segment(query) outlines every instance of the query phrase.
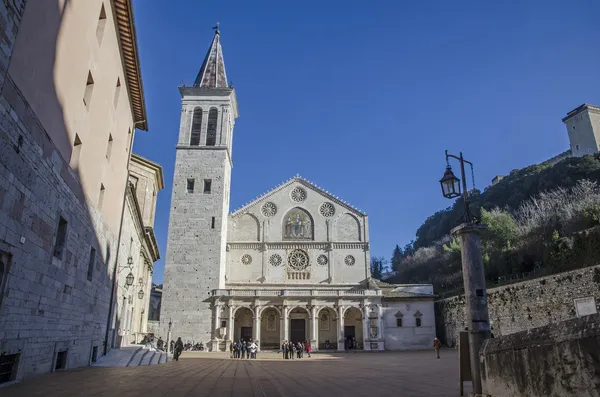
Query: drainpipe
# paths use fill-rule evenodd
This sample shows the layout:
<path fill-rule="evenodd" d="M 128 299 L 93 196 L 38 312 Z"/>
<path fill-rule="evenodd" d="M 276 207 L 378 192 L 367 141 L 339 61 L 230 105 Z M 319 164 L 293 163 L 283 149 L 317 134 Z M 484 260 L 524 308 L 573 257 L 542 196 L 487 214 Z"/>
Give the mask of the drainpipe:
<path fill-rule="evenodd" d="M 115 298 L 114 299 L 117 280 L 118 258 L 123 225 L 123 221 L 125 208 L 126 198 L 128 186 L 129 170 L 129 166 L 131 157 L 136 125 L 146 122 L 146 120 L 139 121 L 134 122 L 132 136 L 129 147 L 129 154 L 127 162 L 127 170 L 122 205 L 121 218 L 118 235 L 117 244 L 115 266 L 114 265 L 111 293 L 109 307 L 109 312 L 108 316 L 104 344 L 103 355 L 106 355 L 108 350 L 108 343 L 110 326 L 113 315 L 113 309 Z"/>

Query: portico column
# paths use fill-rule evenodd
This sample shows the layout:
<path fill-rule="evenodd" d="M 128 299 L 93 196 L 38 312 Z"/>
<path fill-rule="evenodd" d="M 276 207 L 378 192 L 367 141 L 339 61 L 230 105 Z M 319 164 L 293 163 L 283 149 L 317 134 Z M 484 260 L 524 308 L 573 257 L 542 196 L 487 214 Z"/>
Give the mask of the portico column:
<path fill-rule="evenodd" d="M 362 311 L 361 309 L 363 320 L 362 319 L 363 333 L 363 350 L 370 350 L 370 343 L 368 342 L 370 339 L 370 326 L 369 322 L 370 322 L 368 314 L 368 305 L 363 303 L 362 307 Z"/>
<path fill-rule="evenodd" d="M 344 351 L 345 349 L 344 327 L 344 308 L 342 305 L 338 305 L 338 344 L 338 351 Z"/>
<path fill-rule="evenodd" d="M 289 324 L 288 317 L 288 310 L 287 306 L 283 306 L 281 312 L 282 312 L 281 321 L 281 328 L 280 326 L 281 332 L 281 340 L 280 342 L 288 339 L 288 328 Z"/>
<path fill-rule="evenodd" d="M 310 316 L 310 339 L 309 341 L 311 346 L 311 350 L 315 351 L 318 350 L 318 322 L 317 311 L 318 307 L 313 305 L 309 308 L 311 309 Z"/>
<path fill-rule="evenodd" d="M 384 350 L 385 348 L 384 344 L 385 342 L 384 325 L 383 310 L 383 306 L 380 304 L 377 305 L 378 313 L 379 335 L 379 339 L 380 341 L 378 345 L 379 346 L 379 350 Z"/>
<path fill-rule="evenodd" d="M 260 334 L 261 328 L 260 330 L 261 324 L 261 308 L 260 306 L 256 306 L 254 312 L 254 318 L 253 335 L 253 339 L 256 343 L 257 340 L 260 348 Z"/>
<path fill-rule="evenodd" d="M 219 338 L 218 331 L 220 324 L 221 305 L 217 303 L 214 306 L 213 316 L 214 322 L 212 332 L 212 351 L 218 351 L 219 349 Z"/>
<path fill-rule="evenodd" d="M 228 311 L 229 317 L 228 321 L 227 334 L 227 338 L 229 341 L 233 341 L 234 322 L 233 313 L 233 305 L 229 304 L 228 307 Z"/>

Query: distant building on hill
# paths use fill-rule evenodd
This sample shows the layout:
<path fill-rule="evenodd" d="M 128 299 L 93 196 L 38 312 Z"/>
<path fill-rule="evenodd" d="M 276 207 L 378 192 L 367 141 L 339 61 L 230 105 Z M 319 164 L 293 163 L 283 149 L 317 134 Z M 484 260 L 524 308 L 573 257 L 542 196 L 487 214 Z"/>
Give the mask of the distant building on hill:
<path fill-rule="evenodd" d="M 569 157 L 581 157 L 587 155 L 592 155 L 600 152 L 600 107 L 589 104 L 583 104 L 567 113 L 567 116 L 562 119 L 566 126 L 570 144 L 569 149 L 545 161 L 553 165 Z M 496 175 L 491 182 L 491 186 L 494 186 L 505 177 L 501 175 Z"/>

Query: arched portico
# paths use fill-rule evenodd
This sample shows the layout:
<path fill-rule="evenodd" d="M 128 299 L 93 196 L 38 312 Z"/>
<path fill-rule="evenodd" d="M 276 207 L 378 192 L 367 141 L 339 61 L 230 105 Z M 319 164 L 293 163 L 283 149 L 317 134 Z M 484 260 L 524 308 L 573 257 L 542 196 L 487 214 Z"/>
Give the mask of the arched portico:
<path fill-rule="evenodd" d="M 306 308 L 298 306 L 290 310 L 288 316 L 288 325 L 286 333 L 282 339 L 294 342 L 295 343 L 301 341 L 310 340 L 310 314 Z"/>
<path fill-rule="evenodd" d="M 363 322 L 363 315 L 360 309 L 352 306 L 347 308 L 344 312 L 344 340 L 345 346 L 348 346 L 348 342 L 351 340 L 355 341 L 356 345 L 353 349 L 364 349 Z"/>
<path fill-rule="evenodd" d="M 254 316 L 253 312 L 250 308 L 246 307 L 240 307 L 235 309 L 234 316 L 234 331 L 233 333 L 235 342 L 241 339 L 248 341 L 253 339 L 253 329 L 254 325 L 253 322 Z"/>
<path fill-rule="evenodd" d="M 316 333 L 315 343 L 319 350 L 336 350 L 337 348 L 338 333 L 337 316 L 335 310 L 330 307 L 323 307 L 317 312 L 318 326 Z M 329 345 L 327 349 L 327 341 L 329 341 Z"/>
<path fill-rule="evenodd" d="M 259 344 L 261 349 L 278 349 L 281 342 L 280 338 L 281 330 L 281 313 L 277 308 L 270 306 L 263 308 L 260 312 L 260 333 Z"/>

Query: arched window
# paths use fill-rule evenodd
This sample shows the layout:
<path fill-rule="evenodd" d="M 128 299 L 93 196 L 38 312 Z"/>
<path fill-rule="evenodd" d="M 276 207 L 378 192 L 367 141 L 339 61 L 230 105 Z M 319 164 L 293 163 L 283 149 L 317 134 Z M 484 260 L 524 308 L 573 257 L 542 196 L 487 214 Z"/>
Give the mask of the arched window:
<path fill-rule="evenodd" d="M 193 113 L 192 126 L 190 142 L 190 146 L 199 146 L 200 142 L 201 129 L 202 123 L 202 109 L 196 108 Z"/>
<path fill-rule="evenodd" d="M 207 133 L 206 146 L 215 146 L 216 142 L 217 118 L 218 120 L 218 110 L 215 108 L 211 108 L 209 112 L 208 120 Z"/>

